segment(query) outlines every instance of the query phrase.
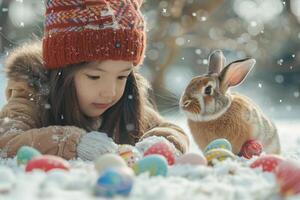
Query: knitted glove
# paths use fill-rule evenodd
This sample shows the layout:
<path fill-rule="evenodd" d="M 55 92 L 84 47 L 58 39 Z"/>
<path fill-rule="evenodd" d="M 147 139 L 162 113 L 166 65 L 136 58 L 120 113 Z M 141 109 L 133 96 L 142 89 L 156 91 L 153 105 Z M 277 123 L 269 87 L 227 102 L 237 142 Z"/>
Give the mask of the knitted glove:
<path fill-rule="evenodd" d="M 118 148 L 118 145 L 111 139 L 113 138 L 108 137 L 106 133 L 99 132 L 95 131 L 92 131 L 83 136 L 80 141 L 77 147 L 77 156 L 83 160 L 90 160 L 90 161 L 94 160 L 101 155 L 105 154 L 106 153 L 116 153 Z"/>
<path fill-rule="evenodd" d="M 165 137 L 159 136 L 149 136 L 151 137 L 147 137 L 142 140 L 135 145 L 138 150 L 139 150 L 143 155 L 145 151 L 152 146 L 157 143 L 162 142 L 166 143 L 170 148 L 175 158 L 177 158 L 183 154 L 179 151 L 179 150 L 175 148 L 174 144 L 170 142 Z"/>

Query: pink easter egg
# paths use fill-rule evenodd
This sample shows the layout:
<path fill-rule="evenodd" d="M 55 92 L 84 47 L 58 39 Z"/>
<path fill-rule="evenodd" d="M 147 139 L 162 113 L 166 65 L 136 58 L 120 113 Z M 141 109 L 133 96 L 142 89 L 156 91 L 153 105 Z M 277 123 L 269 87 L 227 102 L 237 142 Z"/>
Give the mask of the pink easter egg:
<path fill-rule="evenodd" d="M 193 153 L 189 153 L 185 154 L 181 156 L 176 160 L 175 164 L 178 165 L 207 165 L 207 161 L 205 157 L 204 158 L 203 154 Z"/>
<path fill-rule="evenodd" d="M 250 166 L 252 168 L 254 168 L 261 167 L 264 172 L 274 172 L 274 171 L 277 167 L 284 159 L 281 157 L 277 155 L 269 154 L 270 155 L 265 155 L 261 156 L 253 162 Z"/>
<path fill-rule="evenodd" d="M 53 169 L 59 169 L 68 170 L 70 169 L 70 165 L 67 161 L 60 157 L 52 155 L 41 155 L 30 160 L 27 164 L 25 170 L 27 172 L 29 172 L 35 169 L 39 169 L 44 171 L 46 172 Z"/>
<path fill-rule="evenodd" d="M 277 182 L 280 188 L 280 191 L 281 195 L 285 197 L 300 194 L 300 163 L 298 162 L 299 163 L 292 161 L 285 161 L 280 163 L 275 171 Z"/>
<path fill-rule="evenodd" d="M 249 140 L 245 142 L 241 148 L 240 155 L 241 155 L 246 158 L 249 159 L 253 157 L 254 156 L 258 156 L 262 153 L 263 147 L 261 143 L 259 141 L 255 140 Z"/>
<path fill-rule="evenodd" d="M 164 156 L 167 160 L 169 165 L 173 165 L 175 161 L 175 159 L 171 149 L 166 143 L 162 142 L 158 142 L 153 145 L 144 152 L 144 156 L 155 154 L 158 154 Z"/>

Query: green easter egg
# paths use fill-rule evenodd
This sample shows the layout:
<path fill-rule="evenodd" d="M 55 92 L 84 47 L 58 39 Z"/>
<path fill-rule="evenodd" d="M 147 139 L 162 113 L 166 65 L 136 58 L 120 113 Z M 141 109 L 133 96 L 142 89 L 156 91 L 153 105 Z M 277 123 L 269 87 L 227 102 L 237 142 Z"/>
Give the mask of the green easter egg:
<path fill-rule="evenodd" d="M 166 176 L 167 174 L 168 168 L 168 164 L 166 158 L 160 155 L 153 154 L 145 157 L 140 160 L 132 167 L 136 175 L 143 173 L 144 172 L 149 172 L 150 174 L 150 176 L 159 176 L 157 175 Z"/>
<path fill-rule="evenodd" d="M 28 161 L 35 157 L 42 155 L 39 151 L 32 147 L 27 146 L 23 146 L 18 150 L 17 155 L 17 161 L 18 165 L 22 165 L 22 164 L 26 165 Z"/>

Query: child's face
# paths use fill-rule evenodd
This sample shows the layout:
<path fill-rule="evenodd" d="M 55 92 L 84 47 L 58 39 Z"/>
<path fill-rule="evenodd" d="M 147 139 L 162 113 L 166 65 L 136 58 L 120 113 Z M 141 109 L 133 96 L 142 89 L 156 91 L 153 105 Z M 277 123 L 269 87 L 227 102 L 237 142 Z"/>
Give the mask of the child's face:
<path fill-rule="evenodd" d="M 127 78 L 131 72 L 133 68 L 133 62 L 123 61 L 105 60 L 107 61 L 96 62 L 92 62 L 88 63 L 86 67 L 84 67 L 76 73 L 74 78 L 77 95 L 78 100 L 81 111 L 86 115 L 90 117 L 98 117 L 102 115 L 105 111 L 118 102 L 118 101 L 122 96 L 124 92 L 125 87 Z"/>

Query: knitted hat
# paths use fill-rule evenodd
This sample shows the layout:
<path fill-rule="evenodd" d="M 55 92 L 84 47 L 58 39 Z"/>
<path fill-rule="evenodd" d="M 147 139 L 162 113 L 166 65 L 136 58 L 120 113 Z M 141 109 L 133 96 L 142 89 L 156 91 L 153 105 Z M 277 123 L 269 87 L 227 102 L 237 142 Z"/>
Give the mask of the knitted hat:
<path fill-rule="evenodd" d="M 145 40 L 144 21 L 140 11 L 142 0 L 46 0 L 46 14 L 45 18 L 43 44 L 43 59 L 47 68 L 60 68 L 70 64 L 76 64 L 84 61 L 109 60 L 107 59 L 131 61 L 136 65 L 140 64 L 143 60 L 145 48 Z"/>

